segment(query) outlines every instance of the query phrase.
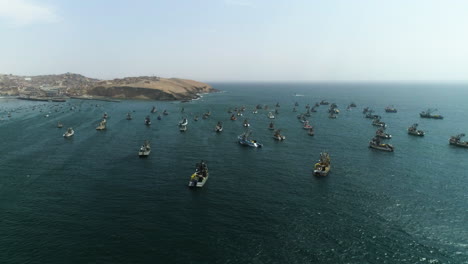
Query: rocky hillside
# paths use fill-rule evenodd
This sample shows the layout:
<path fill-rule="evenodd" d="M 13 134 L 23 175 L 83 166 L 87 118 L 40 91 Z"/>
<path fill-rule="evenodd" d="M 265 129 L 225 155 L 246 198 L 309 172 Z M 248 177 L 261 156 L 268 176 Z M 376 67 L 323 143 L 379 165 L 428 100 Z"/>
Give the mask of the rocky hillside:
<path fill-rule="evenodd" d="M 0 75 L 0 95 L 37 96 L 41 97 L 50 96 L 94 96 L 124 99 L 176 100 L 187 100 L 197 98 L 199 93 L 207 93 L 217 91 L 207 84 L 191 80 L 172 78 L 168 79 L 164 78 L 144 76 L 138 77 L 129 77 L 120 79 L 108 80 L 100 80 L 86 77 L 82 75 L 70 73 L 56 75 L 26 76 L 4 75 Z"/>

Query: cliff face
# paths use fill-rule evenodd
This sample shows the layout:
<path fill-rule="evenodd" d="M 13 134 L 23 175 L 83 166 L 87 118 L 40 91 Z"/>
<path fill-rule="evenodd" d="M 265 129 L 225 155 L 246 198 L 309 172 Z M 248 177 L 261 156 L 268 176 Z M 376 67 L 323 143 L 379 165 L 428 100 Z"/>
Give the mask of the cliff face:
<path fill-rule="evenodd" d="M 216 91 L 212 87 L 207 84 L 191 80 L 177 79 L 176 78 L 168 79 L 153 77 L 133 77 L 131 78 L 117 79 L 110 81 L 104 81 L 97 83 L 95 87 L 91 88 L 86 91 L 86 95 L 97 96 L 101 96 L 115 98 L 165 100 L 186 100 L 196 98 L 198 93 L 207 93 Z"/>
<path fill-rule="evenodd" d="M 169 79 L 151 76 L 132 77 L 110 80 L 99 80 L 86 77 L 78 74 L 66 73 L 67 74 L 53 75 L 28 76 L 0 75 L 0 94 L 32 96 L 65 96 L 99 96 L 112 98 L 129 99 L 171 100 L 187 100 L 197 98 L 199 93 L 207 93 L 217 91 L 207 84 L 191 80 L 172 78 Z"/>

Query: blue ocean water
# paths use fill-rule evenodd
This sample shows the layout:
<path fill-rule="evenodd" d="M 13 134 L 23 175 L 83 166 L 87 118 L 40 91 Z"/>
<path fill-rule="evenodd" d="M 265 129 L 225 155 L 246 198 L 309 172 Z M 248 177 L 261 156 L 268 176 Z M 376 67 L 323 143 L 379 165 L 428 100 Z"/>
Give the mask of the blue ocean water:
<path fill-rule="evenodd" d="M 468 110 L 466 84 L 418 83 L 213 83 L 214 87 L 223 91 L 189 103 L 137 101 L 108 102 L 72 100 L 66 103 L 50 103 L 0 99 L 0 263 L 468 263 L 468 180 L 467 149 L 448 146 L 448 138 L 452 135 L 468 132 L 467 114 Z M 388 125 L 387 132 L 393 135 L 394 154 L 369 149 L 367 144 L 377 130 L 361 112 L 367 106 L 375 110 Z M 327 106 L 320 106 L 310 119 L 317 132 L 314 137 L 308 136 L 292 109 L 297 101 L 299 112 L 304 112 L 306 104 L 312 104 L 323 99 L 337 103 L 341 111 L 337 119 L 328 119 Z M 191 190 L 186 185 L 199 159 L 207 160 L 211 177 L 202 189 Z M 277 102 L 281 105 L 274 125 L 288 138 L 282 142 L 273 141 L 265 109 L 253 114 L 254 105 L 267 104 L 272 110 Z M 329 152 L 332 159 L 332 172 L 325 178 L 312 177 L 312 168 L 322 150 Z M 252 136 L 265 146 L 260 149 L 243 148 L 235 140 L 243 131 L 242 119 L 250 119 Z M 138 149 L 145 139 L 152 141 L 152 154 L 146 159 L 137 158 Z M 428 108 L 437 108 L 444 120 L 420 119 L 419 112 Z M 230 122 L 227 109 L 246 105 L 245 116 Z M 424 138 L 409 136 L 405 130 L 415 122 L 427 133 Z M 105 111 L 110 115 L 107 132 L 94 130 Z M 189 117 L 188 132 L 180 133 L 177 125 L 182 116 Z M 75 137 L 63 139 L 65 127 L 75 128 Z M 193 121 L 194 114 L 199 116 L 208 111 L 212 113 L 210 119 Z M 218 120 L 224 122 L 224 131 L 218 134 L 213 131 Z M 394 105 L 399 113 L 384 113 L 386 105 Z M 170 113 L 159 121 L 155 117 L 165 109 Z M 143 124 L 147 114 L 153 119 L 150 128 Z M 358 106 L 350 111 L 344 110 L 351 101 Z M 160 110 L 155 114 L 149 113 L 153 104 Z M 130 121 L 124 119 L 130 110 L 134 118 Z M 65 125 L 61 130 L 55 126 L 59 120 Z"/>

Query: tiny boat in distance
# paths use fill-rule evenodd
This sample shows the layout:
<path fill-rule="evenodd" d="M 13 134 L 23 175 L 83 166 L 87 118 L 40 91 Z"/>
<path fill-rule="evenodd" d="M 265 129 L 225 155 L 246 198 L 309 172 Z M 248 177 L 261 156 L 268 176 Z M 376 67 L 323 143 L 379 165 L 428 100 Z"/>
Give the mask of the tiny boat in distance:
<path fill-rule="evenodd" d="M 385 112 L 390 113 L 397 113 L 397 109 L 392 106 L 388 106 L 385 108 Z"/>
<path fill-rule="evenodd" d="M 422 118 L 426 118 L 439 119 L 443 119 L 443 116 L 441 115 L 433 115 L 432 113 L 438 109 L 429 109 L 425 111 L 422 111 L 420 114 L 421 119 Z"/>
<path fill-rule="evenodd" d="M 247 119 L 245 119 L 243 123 L 244 128 L 245 127 L 249 127 L 250 125 Z"/>
<path fill-rule="evenodd" d="M 149 156 L 149 155 L 151 151 L 150 142 L 146 140 L 145 140 L 144 144 L 141 146 L 138 153 L 139 157 L 145 157 Z"/>
<path fill-rule="evenodd" d="M 381 143 L 379 138 L 378 137 L 374 137 L 369 143 L 369 147 L 375 149 L 384 151 L 393 152 L 394 151 L 394 147 L 390 144 L 387 144 Z"/>
<path fill-rule="evenodd" d="M 74 131 L 71 127 L 67 129 L 67 130 L 63 135 L 63 137 L 68 138 L 73 136 L 74 135 Z"/>
<path fill-rule="evenodd" d="M 319 161 L 315 164 L 313 174 L 316 176 L 321 176 L 319 177 L 326 176 L 327 176 L 330 171 L 331 167 L 330 161 L 330 157 L 328 153 L 324 152 L 322 152 L 321 154 L 320 152 L 320 157 Z"/>
<path fill-rule="evenodd" d="M 154 106 L 153 106 L 150 112 L 152 113 L 156 113 L 157 111 L 156 107 Z"/>
<path fill-rule="evenodd" d="M 274 130 L 274 123 L 272 122 L 271 121 L 268 128 L 271 130 Z"/>
<path fill-rule="evenodd" d="M 223 128 L 222 122 L 219 121 L 216 126 L 215 129 L 216 132 L 222 132 Z"/>
<path fill-rule="evenodd" d="M 149 126 L 150 124 L 151 126 L 151 121 L 149 116 L 148 115 L 145 119 L 145 125 Z"/>
<path fill-rule="evenodd" d="M 180 131 L 183 132 L 187 131 L 187 125 L 181 125 L 179 128 Z"/>
<path fill-rule="evenodd" d="M 251 133 L 252 132 L 248 131 L 244 133 L 243 134 L 238 136 L 238 140 L 239 144 L 251 147 L 258 148 L 262 147 L 263 145 L 259 143 L 255 140 L 250 139 L 249 137 Z"/>
<path fill-rule="evenodd" d="M 452 145 L 460 147 L 468 148 L 468 142 L 466 141 L 461 141 L 461 138 L 465 136 L 465 134 L 463 133 L 458 135 L 450 137 L 449 142 L 450 145 Z"/>
<path fill-rule="evenodd" d="M 209 172 L 206 163 L 202 160 L 201 162 L 196 164 L 196 170 L 192 175 L 189 182 L 188 186 L 191 187 L 203 187 L 207 180 L 209 176 Z"/>
<path fill-rule="evenodd" d="M 128 112 L 126 118 L 126 120 L 132 120 L 132 116 L 131 116 L 130 112 Z"/>
<path fill-rule="evenodd" d="M 103 119 L 100 123 L 96 128 L 96 130 L 105 130 L 106 128 L 106 119 Z"/>
<path fill-rule="evenodd" d="M 384 128 L 379 128 L 376 132 L 376 137 L 382 138 L 385 139 L 390 139 L 393 137 L 390 134 L 386 133 L 385 134 Z"/>
<path fill-rule="evenodd" d="M 310 136 L 314 136 L 315 132 L 314 133 L 314 129 L 312 126 L 308 131 L 308 135 Z"/>
<path fill-rule="evenodd" d="M 63 126 L 64 125 L 60 122 L 57 123 L 57 128 L 62 128 Z"/>
<path fill-rule="evenodd" d="M 286 137 L 285 136 L 281 134 L 281 130 L 279 129 L 277 130 L 276 130 L 273 136 L 274 139 L 280 141 L 282 141 L 286 139 Z"/>
<path fill-rule="evenodd" d="M 187 118 L 183 118 L 179 123 L 179 126 L 187 126 L 188 124 L 188 119 Z"/>
<path fill-rule="evenodd" d="M 233 114 L 232 113 L 230 120 L 234 121 L 237 120 L 237 117 Z"/>
<path fill-rule="evenodd" d="M 275 119 L 275 117 L 272 112 L 269 112 L 268 114 L 268 118 L 271 119 Z"/>
<path fill-rule="evenodd" d="M 408 134 L 416 136 L 424 136 L 425 134 L 425 132 L 421 130 L 417 130 L 418 124 L 416 123 L 414 124 L 408 128 Z"/>
<path fill-rule="evenodd" d="M 166 109 L 165 111 L 164 109 L 163 114 L 164 115 L 168 115 L 169 114 Z"/>

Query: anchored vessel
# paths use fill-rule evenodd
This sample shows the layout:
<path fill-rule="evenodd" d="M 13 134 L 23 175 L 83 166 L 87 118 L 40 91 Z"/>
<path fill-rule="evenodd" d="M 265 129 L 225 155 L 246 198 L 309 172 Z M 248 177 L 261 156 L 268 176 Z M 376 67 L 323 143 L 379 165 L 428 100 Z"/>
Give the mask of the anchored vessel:
<path fill-rule="evenodd" d="M 304 129 L 308 130 L 312 128 L 312 127 L 309 123 L 309 121 L 305 121 L 303 126 L 303 130 Z"/>
<path fill-rule="evenodd" d="M 269 127 L 270 130 L 274 130 L 274 123 L 272 122 L 270 122 Z"/>
<path fill-rule="evenodd" d="M 424 136 L 425 134 L 425 132 L 421 130 L 417 130 L 418 124 L 416 123 L 414 124 L 408 128 L 408 134 L 416 136 Z"/>
<path fill-rule="evenodd" d="M 321 154 L 320 152 L 320 157 L 319 161 L 315 164 L 314 169 L 314 175 L 317 176 L 327 176 L 330 171 L 331 167 L 330 161 L 330 157 L 328 153 L 324 152 L 322 152 Z"/>
<path fill-rule="evenodd" d="M 385 139 L 390 139 L 393 137 L 389 134 L 384 132 L 384 128 L 379 128 L 376 132 L 376 137 L 382 138 Z"/>
<path fill-rule="evenodd" d="M 251 133 L 252 132 L 248 131 L 244 133 L 243 134 L 238 136 L 238 140 L 239 144 L 247 146 L 252 147 L 258 148 L 263 146 L 263 145 L 259 143 L 255 140 L 250 139 L 249 137 Z"/>
<path fill-rule="evenodd" d="M 58 122 L 57 125 L 58 128 L 62 128 L 63 126 L 64 125 L 60 122 Z"/>
<path fill-rule="evenodd" d="M 387 144 L 381 143 L 379 138 L 378 137 L 374 137 L 369 143 L 369 147 L 375 149 L 384 151 L 393 152 L 394 151 L 394 147 L 390 144 Z"/>
<path fill-rule="evenodd" d="M 106 119 L 103 119 L 100 123 L 96 128 L 96 130 L 105 130 L 106 128 Z"/>
<path fill-rule="evenodd" d="M 376 126 L 385 127 L 386 127 L 386 123 L 382 121 L 380 121 L 380 118 L 374 118 L 373 123 L 372 121 L 372 125 Z"/>
<path fill-rule="evenodd" d="M 310 136 L 314 136 L 315 132 L 314 133 L 314 129 L 312 126 L 308 131 L 308 135 Z"/>
<path fill-rule="evenodd" d="M 437 109 L 429 109 L 425 111 L 422 111 L 420 114 L 421 119 L 422 118 L 426 118 L 439 119 L 443 119 L 443 116 L 441 115 L 433 115 L 432 113 L 435 111 L 437 111 Z"/>
<path fill-rule="evenodd" d="M 132 120 L 132 116 L 131 116 L 130 112 L 128 112 L 126 118 L 126 120 Z"/>
<path fill-rule="evenodd" d="M 216 132 L 222 132 L 223 128 L 222 122 L 219 121 L 216 126 L 215 129 Z"/>
<path fill-rule="evenodd" d="M 280 134 L 281 130 L 277 129 L 279 130 L 276 130 L 273 136 L 274 139 L 280 141 L 284 140 L 287 138 L 283 135 Z"/>
<path fill-rule="evenodd" d="M 272 112 L 269 112 L 268 115 L 269 120 L 270 119 L 274 119 L 275 117 Z"/>
<path fill-rule="evenodd" d="M 330 103 L 325 100 L 322 100 L 320 103 L 320 105 L 327 105 Z"/>
<path fill-rule="evenodd" d="M 179 123 L 179 126 L 187 126 L 188 124 L 188 119 L 187 118 L 183 118 Z"/>
<path fill-rule="evenodd" d="M 230 120 L 234 120 L 233 121 L 237 120 L 237 117 L 233 114 L 232 113 Z"/>
<path fill-rule="evenodd" d="M 163 114 L 164 115 L 168 115 L 169 114 L 166 109 L 165 111 L 164 109 Z"/>
<path fill-rule="evenodd" d="M 245 127 L 249 127 L 250 125 L 247 119 L 245 119 L 243 123 L 244 128 Z"/>
<path fill-rule="evenodd" d="M 73 136 L 74 135 L 74 131 L 71 127 L 67 129 L 67 130 L 63 135 L 63 137 L 68 138 Z"/>
<path fill-rule="evenodd" d="M 149 156 L 149 155 L 151 151 L 151 149 L 149 141 L 145 140 L 143 144 L 140 148 L 138 153 L 139 157 L 145 157 Z"/>
<path fill-rule="evenodd" d="M 187 125 L 180 125 L 179 129 L 182 133 L 183 132 L 187 131 Z"/>
<path fill-rule="evenodd" d="M 154 105 L 151 110 L 151 113 L 156 113 L 157 111 L 156 107 Z"/>
<path fill-rule="evenodd" d="M 103 119 L 107 119 L 108 118 L 108 114 L 106 113 L 104 113 L 103 118 Z"/>
<path fill-rule="evenodd" d="M 195 171 L 190 178 L 190 180 L 188 186 L 191 187 L 203 187 L 207 180 L 209 175 L 208 168 L 205 162 L 202 160 L 201 162 L 196 164 L 196 169 Z"/>
<path fill-rule="evenodd" d="M 455 146 L 468 148 L 468 142 L 466 141 L 461 141 L 461 138 L 465 136 L 465 134 L 464 133 L 454 136 L 450 137 L 449 142 L 450 145 L 454 145 Z"/>
<path fill-rule="evenodd" d="M 388 106 L 385 108 L 385 112 L 390 113 L 397 113 L 397 109 L 392 106 Z"/>
<path fill-rule="evenodd" d="M 151 121 L 149 116 L 148 115 L 145 119 L 145 125 L 149 126 L 150 124 L 151 126 Z"/>

